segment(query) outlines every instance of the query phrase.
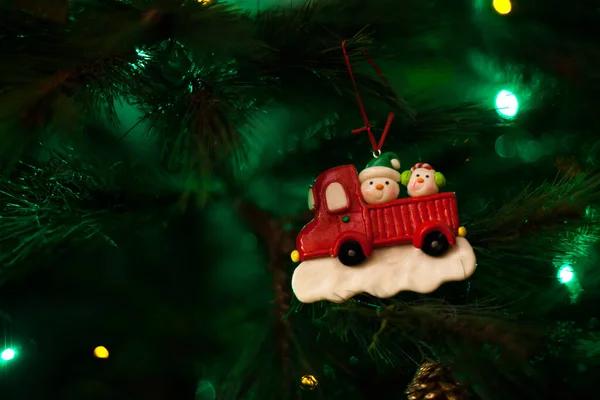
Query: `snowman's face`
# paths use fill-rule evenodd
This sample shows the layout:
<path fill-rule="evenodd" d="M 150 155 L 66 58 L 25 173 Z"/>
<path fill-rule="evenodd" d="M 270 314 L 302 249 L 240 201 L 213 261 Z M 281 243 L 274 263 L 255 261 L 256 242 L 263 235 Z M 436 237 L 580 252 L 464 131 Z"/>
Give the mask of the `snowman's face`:
<path fill-rule="evenodd" d="M 380 178 L 374 178 L 367 180 L 361 184 L 361 191 L 364 201 L 368 204 L 382 204 L 397 199 L 400 192 L 400 188 L 398 183 L 389 178 L 382 177 Z"/>
<path fill-rule="evenodd" d="M 412 197 L 427 196 L 439 193 L 439 189 L 435 181 L 435 176 L 434 178 L 435 171 L 424 168 L 416 168 L 412 173 L 409 181 L 407 187 L 408 194 Z"/>

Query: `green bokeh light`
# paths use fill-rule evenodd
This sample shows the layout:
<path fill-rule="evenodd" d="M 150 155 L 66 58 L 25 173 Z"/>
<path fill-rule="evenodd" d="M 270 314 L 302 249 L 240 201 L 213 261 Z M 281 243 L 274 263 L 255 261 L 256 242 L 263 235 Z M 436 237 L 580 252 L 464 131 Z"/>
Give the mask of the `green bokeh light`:
<path fill-rule="evenodd" d="M 4 361 L 8 361 L 13 360 L 16 354 L 15 350 L 10 348 L 6 348 L 0 355 L 0 359 L 1 359 Z"/>
<path fill-rule="evenodd" d="M 571 282 L 575 277 L 575 273 L 573 269 L 570 265 L 566 264 L 562 266 L 561 266 L 557 274 L 557 279 L 558 277 L 559 282 L 565 284 Z"/>
<path fill-rule="evenodd" d="M 496 110 L 502 117 L 509 118 L 513 118 L 517 115 L 519 108 L 519 103 L 517 97 L 511 92 L 507 90 L 502 90 L 496 95 L 495 102 L 495 106 Z"/>

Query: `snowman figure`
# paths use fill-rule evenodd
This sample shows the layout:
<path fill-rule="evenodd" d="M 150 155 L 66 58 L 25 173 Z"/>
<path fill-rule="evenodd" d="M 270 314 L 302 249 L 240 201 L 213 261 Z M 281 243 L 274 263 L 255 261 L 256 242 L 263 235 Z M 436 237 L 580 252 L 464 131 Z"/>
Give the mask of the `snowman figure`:
<path fill-rule="evenodd" d="M 400 167 L 400 162 L 396 154 L 390 152 L 386 152 L 375 158 L 368 163 L 364 170 L 359 173 L 359 180 L 361 184 L 361 191 L 364 201 L 368 204 L 382 204 L 397 199 L 400 193 L 400 188 L 399 184 L 401 176 L 399 171 Z"/>
<path fill-rule="evenodd" d="M 409 170 L 403 172 L 401 176 L 401 181 L 402 185 L 407 186 L 407 191 L 410 197 L 419 197 L 433 195 L 439 193 L 439 189 L 446 185 L 446 180 L 443 174 L 434 170 L 432 166 L 426 163 L 417 163 Z"/>

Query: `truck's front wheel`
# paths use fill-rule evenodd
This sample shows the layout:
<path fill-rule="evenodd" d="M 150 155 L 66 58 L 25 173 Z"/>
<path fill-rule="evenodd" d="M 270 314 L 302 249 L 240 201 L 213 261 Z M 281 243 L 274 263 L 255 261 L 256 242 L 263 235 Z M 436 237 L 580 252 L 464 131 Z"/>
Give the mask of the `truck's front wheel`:
<path fill-rule="evenodd" d="M 363 250 L 361 246 L 358 242 L 354 241 L 344 241 L 341 245 L 338 252 L 338 258 L 341 263 L 346 266 L 356 266 L 367 260 Z"/>

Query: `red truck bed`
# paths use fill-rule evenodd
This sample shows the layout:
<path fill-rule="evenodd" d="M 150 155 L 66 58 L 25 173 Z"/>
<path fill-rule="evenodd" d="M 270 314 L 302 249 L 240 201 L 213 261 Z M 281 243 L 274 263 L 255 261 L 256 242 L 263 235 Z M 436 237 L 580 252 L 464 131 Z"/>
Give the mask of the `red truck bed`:
<path fill-rule="evenodd" d="M 439 221 L 447 224 L 456 236 L 459 225 L 458 211 L 455 193 L 442 193 L 425 197 L 399 199 L 392 202 L 380 205 L 368 205 L 369 215 L 372 226 L 374 245 L 382 246 L 411 241 L 417 227 L 428 221 Z"/>

